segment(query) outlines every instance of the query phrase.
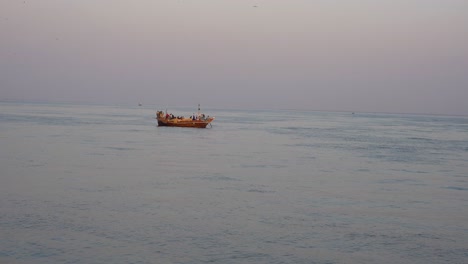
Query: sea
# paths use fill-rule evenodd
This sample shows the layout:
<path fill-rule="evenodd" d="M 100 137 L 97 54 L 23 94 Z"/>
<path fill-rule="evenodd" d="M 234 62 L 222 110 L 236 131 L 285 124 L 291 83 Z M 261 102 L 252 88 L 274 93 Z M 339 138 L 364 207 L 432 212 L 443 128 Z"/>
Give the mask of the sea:
<path fill-rule="evenodd" d="M 468 117 L 460 116 L 273 110 L 202 109 L 203 113 L 217 118 L 206 129 L 158 127 L 155 118 L 156 106 L 124 106 L 1 102 L 0 107 L 0 263 L 223 263 L 384 263 L 468 263 Z M 175 115 L 190 115 L 198 110 L 190 108 L 173 108 L 168 110 Z"/>

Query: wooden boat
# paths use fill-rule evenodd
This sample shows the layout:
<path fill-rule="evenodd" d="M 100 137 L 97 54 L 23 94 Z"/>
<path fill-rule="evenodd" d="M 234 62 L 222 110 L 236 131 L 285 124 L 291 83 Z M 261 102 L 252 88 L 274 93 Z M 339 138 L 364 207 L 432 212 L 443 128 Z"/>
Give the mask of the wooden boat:
<path fill-rule="evenodd" d="M 164 111 L 157 111 L 156 116 L 156 118 L 158 122 L 158 126 L 163 126 L 182 127 L 205 128 L 206 128 L 209 123 L 209 124 L 216 118 L 198 114 L 194 117 L 190 118 L 180 117 L 175 117 L 163 112 Z"/>

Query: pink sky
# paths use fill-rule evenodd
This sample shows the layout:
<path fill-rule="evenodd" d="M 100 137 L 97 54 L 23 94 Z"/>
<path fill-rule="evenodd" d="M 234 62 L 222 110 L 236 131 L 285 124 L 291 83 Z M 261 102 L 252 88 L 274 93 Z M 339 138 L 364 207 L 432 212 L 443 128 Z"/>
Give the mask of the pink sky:
<path fill-rule="evenodd" d="M 134 105 L 138 103 L 165 107 L 192 106 L 200 103 L 207 107 L 295 109 L 454 114 L 468 114 L 468 1 L 460 0 L 360 0 L 302 0 L 281 1 L 209 0 L 101 0 L 64 1 L 60 0 L 22 1 L 5 0 L 0 2 L 0 100 L 13 100 L 127 104 Z"/>

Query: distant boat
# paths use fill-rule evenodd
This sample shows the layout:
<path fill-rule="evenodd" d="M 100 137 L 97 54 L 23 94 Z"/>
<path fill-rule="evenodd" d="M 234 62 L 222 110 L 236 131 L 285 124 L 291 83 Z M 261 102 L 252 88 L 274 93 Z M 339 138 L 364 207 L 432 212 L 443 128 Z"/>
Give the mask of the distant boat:
<path fill-rule="evenodd" d="M 182 127 L 205 128 L 213 121 L 216 117 L 210 117 L 203 114 L 198 113 L 190 118 L 182 117 L 177 117 L 167 113 L 167 109 L 165 114 L 163 111 L 156 111 L 156 118 L 158 122 L 158 126 Z M 200 107 L 197 109 L 200 110 Z"/>
<path fill-rule="evenodd" d="M 138 106 L 142 106 L 142 103 L 139 103 Z"/>

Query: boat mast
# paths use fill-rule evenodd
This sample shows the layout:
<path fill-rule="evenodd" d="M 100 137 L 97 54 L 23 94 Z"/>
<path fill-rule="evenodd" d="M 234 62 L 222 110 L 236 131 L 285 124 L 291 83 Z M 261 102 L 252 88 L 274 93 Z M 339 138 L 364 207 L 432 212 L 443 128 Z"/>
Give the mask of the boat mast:
<path fill-rule="evenodd" d="M 198 104 L 198 114 L 197 112 L 199 118 L 200 116 L 200 104 Z"/>

